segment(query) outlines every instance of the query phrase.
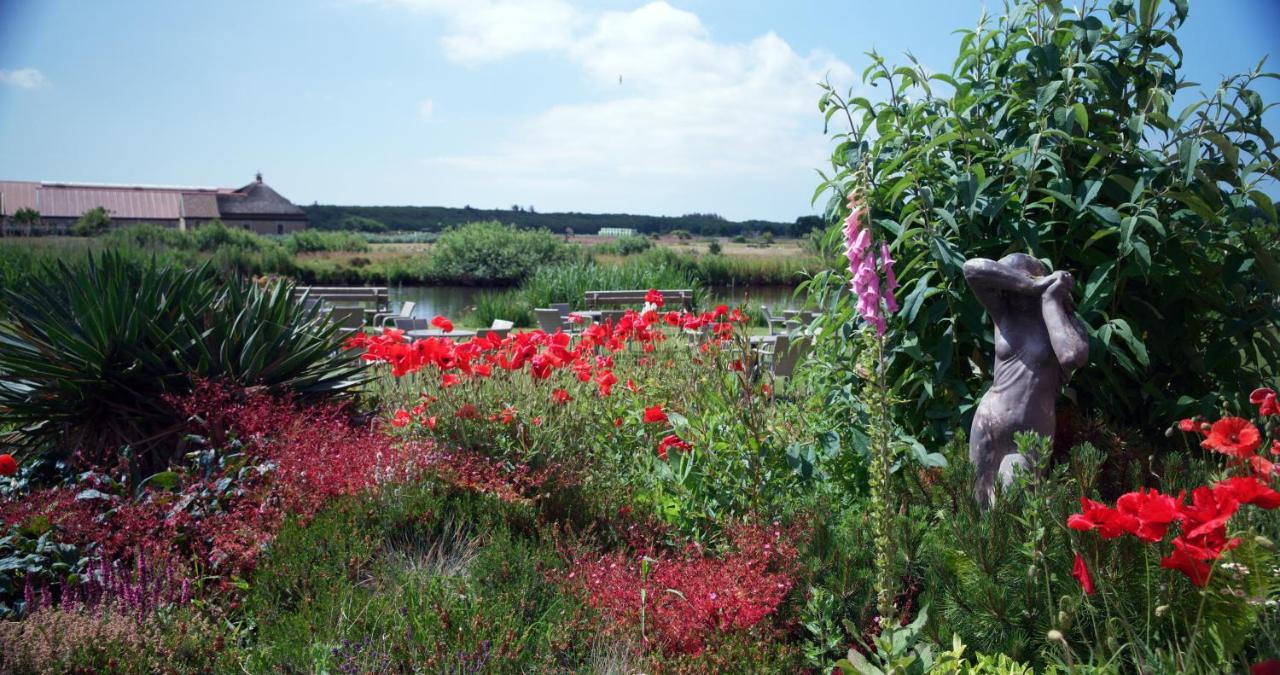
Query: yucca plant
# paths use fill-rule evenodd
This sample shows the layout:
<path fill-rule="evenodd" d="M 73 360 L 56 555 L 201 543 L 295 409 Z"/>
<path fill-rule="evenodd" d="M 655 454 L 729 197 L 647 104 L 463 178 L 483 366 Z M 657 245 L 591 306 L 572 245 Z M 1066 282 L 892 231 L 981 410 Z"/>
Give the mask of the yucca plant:
<path fill-rule="evenodd" d="M 327 398 L 349 394 L 364 380 L 361 366 L 354 354 L 341 349 L 336 327 L 314 308 L 306 309 L 284 284 L 263 288 L 238 280 L 224 285 L 207 266 L 185 269 L 130 259 L 113 250 L 89 255 L 84 264 L 55 263 L 16 289 L 7 289 L 0 321 L 0 413 L 18 429 L 13 440 L 27 452 L 55 458 L 71 458 L 101 467 L 123 458 L 133 471 L 163 467 L 176 447 L 176 434 L 184 421 L 169 401 L 173 395 L 187 394 L 200 379 L 221 379 L 246 387 L 258 386 L 304 398 Z"/>

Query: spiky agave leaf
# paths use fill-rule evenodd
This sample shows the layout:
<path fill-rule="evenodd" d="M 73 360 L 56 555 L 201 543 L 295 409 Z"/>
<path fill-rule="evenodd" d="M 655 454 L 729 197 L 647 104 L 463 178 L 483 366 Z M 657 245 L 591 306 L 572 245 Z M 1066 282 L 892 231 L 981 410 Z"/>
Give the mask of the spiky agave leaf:
<path fill-rule="evenodd" d="M 110 460 L 125 445 L 133 446 L 135 460 L 151 466 L 163 464 L 174 445 L 174 434 L 184 421 L 168 401 L 169 396 L 189 392 L 197 379 L 223 379 L 245 386 L 264 386 L 279 394 L 291 393 L 308 399 L 347 395 L 365 381 L 357 356 L 342 350 L 336 327 L 315 309 L 305 309 L 285 283 L 263 288 L 239 280 L 224 286 L 209 268 L 179 269 L 110 252 L 89 255 L 82 265 L 57 261 L 18 289 L 7 289 L 0 334 L 0 411 L 19 429 L 18 440 L 31 451 L 61 456 L 80 451 L 88 461 Z"/>

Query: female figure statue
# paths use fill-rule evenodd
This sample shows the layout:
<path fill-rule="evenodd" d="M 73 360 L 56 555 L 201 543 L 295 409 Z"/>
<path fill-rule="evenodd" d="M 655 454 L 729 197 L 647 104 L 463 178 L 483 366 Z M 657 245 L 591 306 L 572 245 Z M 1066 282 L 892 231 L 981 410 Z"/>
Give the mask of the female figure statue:
<path fill-rule="evenodd" d="M 1050 272 L 1038 259 L 1016 252 L 996 261 L 981 258 L 968 260 L 964 266 L 965 280 L 993 319 L 995 344 L 994 381 L 978 406 L 970 433 L 970 458 L 976 467 L 975 496 L 984 510 L 991 505 L 997 479 L 1006 487 L 1017 469 L 1035 471 L 1041 458 L 1020 455 L 1014 441 L 1015 432 L 1030 431 L 1051 438 L 1055 428 L 1055 399 L 1072 372 L 1087 363 L 1089 345 L 1083 323 L 1076 317 L 1071 293 L 1075 281 L 1067 271 Z"/>

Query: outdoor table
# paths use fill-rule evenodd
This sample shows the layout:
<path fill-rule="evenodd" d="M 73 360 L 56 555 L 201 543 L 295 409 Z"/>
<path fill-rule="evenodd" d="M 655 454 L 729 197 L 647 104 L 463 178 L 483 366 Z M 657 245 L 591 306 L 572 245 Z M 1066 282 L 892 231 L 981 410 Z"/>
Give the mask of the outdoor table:
<path fill-rule="evenodd" d="M 405 332 L 406 337 L 413 339 L 422 339 L 434 337 L 439 338 L 461 339 L 474 337 L 477 331 L 463 330 L 446 331 L 435 329 L 419 329 Z"/>
<path fill-rule="evenodd" d="M 577 315 L 589 318 L 594 321 L 598 321 L 604 313 L 600 310 L 578 310 L 569 312 L 570 315 Z"/>

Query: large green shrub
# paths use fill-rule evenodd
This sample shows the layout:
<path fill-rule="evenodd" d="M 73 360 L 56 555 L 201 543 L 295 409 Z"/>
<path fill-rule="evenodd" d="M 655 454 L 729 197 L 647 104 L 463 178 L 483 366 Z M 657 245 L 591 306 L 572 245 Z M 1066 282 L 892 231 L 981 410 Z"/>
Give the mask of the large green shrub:
<path fill-rule="evenodd" d="M 560 238 L 546 230 L 521 230 L 511 226 L 492 221 L 472 223 L 445 231 L 434 244 L 431 254 L 431 274 L 437 279 L 446 279 L 458 284 L 513 285 L 520 283 L 540 267 L 576 260 L 576 250 L 562 242 Z"/>
<path fill-rule="evenodd" d="M 931 73 L 920 63 L 895 68 L 874 52 L 862 79 L 885 95 L 879 103 L 826 86 L 819 108 L 849 130 L 836 134 L 831 170 L 814 196 L 828 195 L 827 217 L 833 223 L 848 213 L 845 200 L 861 171 L 873 224 L 887 234 L 899 267 L 901 312 L 891 322 L 890 380 L 906 403 L 909 425 L 939 438 L 961 424 L 988 380 L 992 349 L 991 323 L 964 282 L 961 267 L 967 257 L 997 258 L 1014 251 L 1028 252 L 1074 274 L 1079 311 L 1089 328 L 1092 358 L 1073 383 L 1080 405 L 1133 424 L 1172 416 L 1247 392 L 1280 364 L 1280 267 L 1276 262 L 1277 216 L 1271 197 L 1280 160 L 1274 138 L 1263 125 L 1264 102 L 1253 88 L 1262 71 L 1229 77 L 1205 97 L 1175 109 L 1174 94 L 1193 85 L 1180 77 L 1181 53 L 1175 33 L 1187 17 L 1186 2 L 1114 1 L 1103 10 L 1088 2 L 1080 10 L 1052 0 L 1016 0 L 1002 18 L 961 32 L 961 50 L 950 73 Z M 847 270 L 820 276 L 811 287 L 832 314 L 838 329 L 824 331 L 833 392 L 846 390 L 856 321 L 847 287 Z M 827 237 L 828 252 L 835 255 L 840 236 L 834 227 Z"/>
<path fill-rule="evenodd" d="M 329 251 L 352 252 L 366 252 L 370 250 L 368 241 L 361 235 L 351 231 L 329 232 L 314 230 L 301 230 L 287 235 L 282 241 L 285 249 L 292 254 Z"/>
<path fill-rule="evenodd" d="M 339 349 L 340 337 L 325 316 L 297 302 L 285 284 L 263 288 L 238 280 L 222 281 L 205 266 L 192 269 L 134 260 L 110 251 L 74 265 L 61 261 L 16 289 L 7 289 L 0 319 L 0 406 L 7 421 L 19 428 L 18 441 L 33 451 L 59 457 L 78 451 L 87 459 L 107 459 L 126 446 L 133 446 L 129 456 L 136 469 L 161 465 L 174 445 L 173 432 L 182 420 L 167 397 L 189 392 L 197 379 L 223 379 L 244 386 L 264 386 L 276 392 L 307 398 L 326 398 L 348 393 L 363 380 L 355 353 Z"/>

